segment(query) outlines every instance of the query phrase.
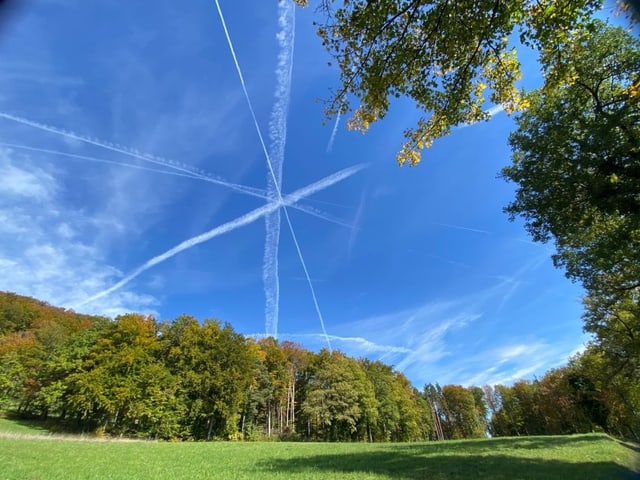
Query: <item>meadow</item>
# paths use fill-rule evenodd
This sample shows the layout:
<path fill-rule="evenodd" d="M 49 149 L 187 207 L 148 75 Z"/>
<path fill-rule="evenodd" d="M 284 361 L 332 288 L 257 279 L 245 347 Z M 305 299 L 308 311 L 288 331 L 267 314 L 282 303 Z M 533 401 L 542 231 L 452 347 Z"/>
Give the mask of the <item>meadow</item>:
<path fill-rule="evenodd" d="M 0 419 L 0 480 L 53 479 L 376 479 L 448 479 L 507 480 L 528 479 L 597 480 L 636 479 L 640 473 L 640 446 L 619 441 L 603 434 L 543 437 L 526 437 L 420 443 L 380 444 L 348 443 L 236 442 L 187 442 L 179 443 L 98 439 L 94 437 L 52 434 L 38 424 Z"/>

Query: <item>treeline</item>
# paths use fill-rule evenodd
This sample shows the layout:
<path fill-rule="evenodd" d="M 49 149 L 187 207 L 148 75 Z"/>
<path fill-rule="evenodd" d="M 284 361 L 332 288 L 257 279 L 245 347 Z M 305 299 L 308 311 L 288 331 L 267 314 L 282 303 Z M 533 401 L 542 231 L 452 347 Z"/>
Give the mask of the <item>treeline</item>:
<path fill-rule="evenodd" d="M 415 441 L 507 435 L 571 433 L 601 429 L 625 436 L 638 435 L 638 421 L 629 405 L 637 407 L 638 387 L 616 390 L 593 379 L 598 369 L 596 352 L 588 352 L 565 368 L 551 371 L 538 382 L 519 382 L 512 386 L 474 387 L 428 385 L 419 392 L 403 374 L 378 361 L 350 358 L 340 352 L 323 350 L 315 354 L 292 342 L 278 342 L 272 338 L 256 340 L 235 332 L 230 325 L 211 320 L 200 322 L 189 316 L 181 316 L 170 322 L 159 322 L 151 317 L 131 313 L 112 319 L 81 315 L 10 293 L 0 293 L 0 409 L 21 416 L 47 418 L 63 427 L 110 434 L 171 440 L 252 439 L 270 438 L 333 441 Z"/>

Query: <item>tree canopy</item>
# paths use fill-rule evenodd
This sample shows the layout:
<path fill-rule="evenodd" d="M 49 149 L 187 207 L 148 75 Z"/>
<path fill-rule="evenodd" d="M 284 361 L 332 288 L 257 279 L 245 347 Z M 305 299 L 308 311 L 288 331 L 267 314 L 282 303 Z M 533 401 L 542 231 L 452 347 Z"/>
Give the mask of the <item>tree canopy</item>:
<path fill-rule="evenodd" d="M 327 102 L 326 111 L 329 115 L 352 113 L 348 127 L 363 133 L 375 122 L 385 117 L 394 98 L 408 96 L 425 115 L 405 131 L 405 141 L 396 157 L 399 164 L 415 165 L 421 160 L 421 150 L 430 146 L 436 139 L 447 135 L 454 126 L 488 119 L 487 102 L 502 105 L 508 113 L 523 111 L 529 103 L 517 86 L 521 73 L 517 48 L 524 46 L 537 50 L 543 71 L 556 71 L 564 60 L 562 51 L 568 39 L 576 32 L 587 31 L 594 12 L 602 6 L 602 0 L 570 0 L 559 2 L 552 0 L 457 0 L 380 0 L 373 2 L 365 0 L 320 0 L 320 8 L 325 14 L 325 21 L 318 24 L 318 33 L 326 49 L 335 60 L 340 71 L 340 86 Z M 308 0 L 295 0 L 299 5 L 308 5 Z"/>
<path fill-rule="evenodd" d="M 541 380 L 519 381 L 510 386 L 427 385 L 419 392 L 402 373 L 378 361 L 351 358 L 338 351 L 311 352 L 298 345 L 269 338 L 257 340 L 237 334 L 231 326 L 211 319 L 201 322 L 185 314 L 169 322 L 157 322 L 153 317 L 136 314 L 121 315 L 111 322 L 103 318 L 78 315 L 22 296 L 0 292 L 0 316 L 11 328 L 0 333 L 0 412 L 47 419 L 56 428 L 144 438 L 180 440 L 244 439 L 251 440 L 266 438 L 337 441 L 421 441 L 507 435 L 557 434 L 592 431 L 595 427 L 622 436 L 640 438 L 640 425 L 637 414 L 640 404 L 640 384 L 614 373 L 617 366 L 608 361 L 602 350 L 592 347 L 564 367 L 550 371 Z M 23 321 L 28 311 L 31 320 Z"/>
<path fill-rule="evenodd" d="M 569 277 L 581 281 L 591 290 L 608 291 L 612 288 L 630 289 L 640 286 L 640 108 L 640 42 L 620 28 L 614 28 L 598 22 L 588 34 L 572 36 L 562 47 L 563 55 L 572 58 L 560 69 L 554 69 L 553 74 L 543 88 L 528 95 L 530 107 L 517 118 L 518 129 L 509 137 L 513 152 L 513 164 L 503 170 L 503 176 L 517 184 L 516 198 L 506 209 L 511 216 L 521 216 L 534 240 L 544 242 L 554 239 L 558 253 L 554 258 L 556 265 L 565 268 Z"/>
<path fill-rule="evenodd" d="M 637 361 L 640 333 L 640 41 L 622 29 L 595 21 L 590 30 L 567 37 L 560 52 L 565 58 L 561 65 L 551 70 L 543 87 L 527 96 L 531 106 L 517 117 L 518 129 L 510 135 L 514 163 L 503 170 L 503 176 L 517 184 L 516 198 L 506 209 L 512 218 L 522 217 L 529 232 L 536 241 L 555 241 L 554 263 L 564 270 L 570 279 L 581 282 L 587 291 L 585 329 L 596 336 L 596 341 L 621 368 L 631 372 L 635 381 L 640 381 L 640 366 Z"/>

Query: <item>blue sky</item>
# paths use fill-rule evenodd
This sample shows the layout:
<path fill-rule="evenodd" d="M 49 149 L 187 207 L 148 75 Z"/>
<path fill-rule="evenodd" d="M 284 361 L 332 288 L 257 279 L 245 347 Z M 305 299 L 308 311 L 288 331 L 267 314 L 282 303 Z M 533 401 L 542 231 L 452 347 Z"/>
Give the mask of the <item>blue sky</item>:
<path fill-rule="evenodd" d="M 344 119 L 324 125 L 321 101 L 338 82 L 312 26 L 313 10 L 292 9 L 289 3 L 219 0 L 254 115 L 249 108 L 214 0 L 181 2 L 113 1 L 39 0 L 14 13 L 0 31 L 0 288 L 81 311 L 112 316 L 129 311 L 148 312 L 167 320 L 183 313 L 226 321 L 243 334 L 273 334 L 315 350 L 329 345 L 350 355 L 380 359 L 404 372 L 419 389 L 426 382 L 477 384 L 509 383 L 561 365 L 583 345 L 580 290 L 551 265 L 551 247 L 530 242 L 520 222 L 510 223 L 501 209 L 512 199 L 514 188 L 495 176 L 511 157 L 506 141 L 514 122 L 499 110 L 489 122 L 457 129 L 424 153 L 423 162 L 415 168 L 398 168 L 394 160 L 404 130 L 419 114 L 408 102 L 397 102 L 386 119 L 364 136 L 346 130 Z M 256 125 L 271 159 L 304 265 L 278 199 Z M 539 83 L 538 67 L 529 60 L 524 68 L 528 86 Z"/>

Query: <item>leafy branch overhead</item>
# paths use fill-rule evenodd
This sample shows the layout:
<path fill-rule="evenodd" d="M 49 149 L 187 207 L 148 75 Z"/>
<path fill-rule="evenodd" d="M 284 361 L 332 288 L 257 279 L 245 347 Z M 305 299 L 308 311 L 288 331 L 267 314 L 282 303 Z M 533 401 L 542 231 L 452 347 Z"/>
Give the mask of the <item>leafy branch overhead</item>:
<path fill-rule="evenodd" d="M 527 101 L 515 83 L 522 77 L 516 47 L 519 42 L 540 52 L 540 61 L 545 71 L 557 70 L 557 64 L 562 61 L 560 49 L 570 35 L 588 27 L 593 12 L 602 6 L 602 0 L 568 0 L 561 2 L 554 0 L 380 0 L 373 2 L 365 0 L 345 0 L 333 9 L 334 0 L 321 0 L 320 9 L 325 12 L 326 22 L 318 25 L 318 33 L 325 47 L 339 65 L 341 86 L 326 104 L 327 115 L 352 113 L 347 127 L 364 133 L 375 122 L 386 116 L 393 98 L 409 97 L 424 115 L 418 119 L 417 124 L 405 130 L 405 141 L 396 157 L 399 165 L 415 165 L 421 160 L 421 150 L 430 146 L 437 139 L 446 135 L 457 125 L 472 123 L 487 119 L 486 102 L 503 105 L 508 114 L 527 108 Z M 295 0 L 299 5 L 307 6 L 308 0 Z"/>

